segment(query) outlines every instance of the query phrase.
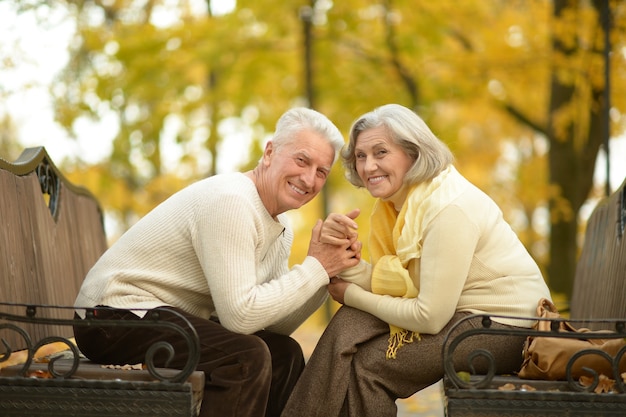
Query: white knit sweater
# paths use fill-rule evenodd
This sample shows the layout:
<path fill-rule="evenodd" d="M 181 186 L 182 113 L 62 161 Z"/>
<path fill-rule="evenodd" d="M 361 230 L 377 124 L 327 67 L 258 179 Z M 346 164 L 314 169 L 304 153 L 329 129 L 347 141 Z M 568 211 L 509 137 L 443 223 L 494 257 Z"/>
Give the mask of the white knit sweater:
<path fill-rule="evenodd" d="M 371 293 L 371 266 L 363 261 L 358 265 L 341 273 L 340 277 L 357 284 L 349 286 L 345 294 L 345 304 L 366 311 L 391 324 L 421 333 L 438 334 L 457 311 L 523 317 L 534 317 L 539 298 L 550 298 L 550 292 L 537 265 L 508 223 L 503 219 L 502 212 L 492 199 L 472 184 L 463 179 L 465 189 L 459 196 L 439 212 L 428 225 L 421 241 L 413 243 L 422 247 L 421 257 L 408 264 L 407 269 L 419 293 L 417 298 L 403 298 Z M 533 322 L 500 318 L 493 318 L 499 322 L 528 328 Z"/>
<path fill-rule="evenodd" d="M 288 269 L 288 259 L 293 238 L 293 233 L 284 214 L 274 220 L 265 208 L 253 182 L 241 173 L 214 176 L 197 182 L 173 195 L 149 213 L 123 235 L 99 260 L 87 275 L 75 303 L 76 307 L 110 306 L 118 308 L 138 308 L 147 309 L 165 305 L 177 307 L 191 314 L 205 318 L 218 317 L 223 326 L 232 331 L 247 334 L 266 328 L 282 334 L 290 334 L 321 305 L 327 295 L 328 274 L 315 258 L 306 257 L 303 263 Z"/>

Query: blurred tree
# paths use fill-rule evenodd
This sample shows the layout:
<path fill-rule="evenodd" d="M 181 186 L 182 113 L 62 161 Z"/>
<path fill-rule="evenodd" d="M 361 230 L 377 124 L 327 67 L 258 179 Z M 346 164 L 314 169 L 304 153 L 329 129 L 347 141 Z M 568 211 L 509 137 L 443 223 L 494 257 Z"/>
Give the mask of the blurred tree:
<path fill-rule="evenodd" d="M 247 126 L 256 143 L 248 160 L 258 158 L 266 132 L 271 131 L 279 114 L 286 109 L 297 95 L 297 83 L 293 76 L 295 39 L 284 35 L 295 30 L 296 18 L 280 20 L 270 25 L 261 18 L 268 18 L 267 11 L 257 7 L 260 14 L 254 13 L 243 4 L 237 13 L 214 15 L 211 1 L 201 10 L 194 9 L 198 2 L 181 0 L 177 3 L 154 1 L 139 2 L 121 0 L 112 2 L 69 2 L 77 22 L 77 39 L 71 50 L 71 60 L 55 88 L 57 119 L 71 132 L 79 119 L 86 117 L 102 118 L 104 114 L 113 113 L 119 124 L 119 130 L 113 141 L 113 151 L 107 163 L 110 175 L 123 179 L 131 194 L 139 192 L 154 179 L 167 172 L 167 153 L 180 152 L 181 156 L 174 171 L 189 181 L 217 173 L 217 153 L 224 137 L 220 130 L 221 122 L 237 118 L 242 126 Z M 128 200 L 121 220 L 128 226 L 134 221 L 138 209 Z M 152 199 L 152 206 L 176 190 L 164 190 Z"/>
<path fill-rule="evenodd" d="M 544 132 L 550 142 L 549 167 L 549 183 L 553 192 L 549 197 L 551 226 L 550 241 L 550 260 L 547 269 L 553 291 L 571 295 L 577 256 L 578 211 L 587 199 L 593 185 L 593 178 L 598 152 L 607 134 L 603 127 L 604 112 L 608 111 L 604 98 L 605 80 L 603 76 L 605 64 L 603 60 L 604 36 L 602 25 L 602 8 L 610 2 L 603 0 L 595 0 L 586 4 L 563 0 L 555 0 L 552 39 L 552 59 L 548 124 Z"/>
<path fill-rule="evenodd" d="M 545 148 L 533 130 L 517 122 L 505 112 L 497 97 L 506 98 L 505 88 L 515 93 L 522 93 L 528 109 L 539 116 L 545 89 L 528 88 L 536 80 L 549 75 L 543 67 L 532 68 L 532 54 L 548 55 L 544 52 L 547 28 L 535 31 L 524 48 L 513 42 L 511 32 L 527 30 L 537 25 L 537 16 L 546 11 L 546 4 L 533 1 L 529 8 L 514 7 L 517 2 L 471 2 L 441 1 L 436 3 L 401 0 L 389 0 L 376 4 L 361 1 L 345 2 L 333 6 L 329 14 L 327 45 L 334 50 L 328 55 L 343 58 L 336 63 L 337 68 L 320 89 L 343 97 L 336 99 L 335 104 L 354 103 L 351 118 L 380 104 L 398 102 L 412 108 L 420 114 L 440 137 L 451 146 L 465 175 L 494 197 L 530 247 L 542 237 L 533 231 L 533 221 L 547 194 L 536 187 L 544 179 Z M 339 91 L 333 90 L 333 85 L 345 86 Z M 332 103 L 332 96 L 325 101 Z"/>
<path fill-rule="evenodd" d="M 110 158 L 93 169 L 101 195 L 108 195 L 122 225 L 128 226 L 141 214 L 189 181 L 218 172 L 219 157 L 230 146 L 249 154 L 240 167 L 246 169 L 254 165 L 278 116 L 291 105 L 310 105 L 328 115 L 346 133 L 355 117 L 382 104 L 394 102 L 413 108 L 454 151 L 461 171 L 496 200 L 506 216 L 545 271 L 553 290 L 568 293 L 573 276 L 578 228 L 577 212 L 584 201 L 599 190 L 592 188 L 593 170 L 602 134 L 598 126 L 603 87 L 602 32 L 598 16 L 601 1 L 555 0 L 440 0 L 436 2 L 405 0 L 364 0 L 283 2 L 278 0 L 239 0 L 232 11 L 224 13 L 217 8 L 218 1 L 109 0 L 65 1 L 77 21 L 77 36 L 71 47 L 71 62 L 53 90 L 56 98 L 57 118 L 71 133 L 80 119 L 114 114 L 119 126 Z M 293 215 L 297 233 L 302 235 L 294 247 L 294 260 L 302 259 L 314 219 L 323 215 L 323 205 L 334 211 L 346 211 L 357 205 L 363 209 L 359 222 L 362 237 L 368 234 L 367 220 L 372 201 L 366 192 L 352 189 L 337 165 L 331 173 L 327 199 Z M 613 79 L 612 133 L 616 136 L 624 131 L 625 95 L 616 93 L 626 88 L 624 57 L 626 4 L 611 0 L 614 25 L 611 60 Z M 230 131 L 245 131 L 252 141 L 244 150 Z M 542 223 L 548 212 L 551 226 Z"/>
<path fill-rule="evenodd" d="M 9 162 L 14 161 L 19 155 L 22 149 L 14 139 L 17 135 L 17 129 L 12 119 L 8 113 L 5 113 L 0 116 L 0 158 L 4 159 Z"/>
<path fill-rule="evenodd" d="M 592 193 L 598 153 L 608 133 L 603 122 L 608 110 L 605 98 L 605 79 L 603 10 L 611 6 L 611 12 L 619 23 L 613 37 L 617 41 L 614 50 L 618 51 L 624 48 L 624 30 L 623 17 L 626 10 L 622 3 L 597 0 L 590 2 L 582 2 L 567 0 L 554 0 L 552 9 L 550 41 L 551 48 L 548 62 L 550 74 L 547 91 L 549 95 L 546 116 L 538 118 L 530 114 L 522 103 L 505 102 L 504 106 L 510 114 L 522 123 L 527 125 L 547 139 L 549 144 L 548 165 L 548 199 L 550 219 L 549 253 L 547 271 L 552 292 L 564 294 L 567 299 L 571 294 L 578 252 L 579 210 Z M 623 54 L 609 63 L 612 73 L 616 74 L 619 85 L 624 87 Z M 614 94 L 621 109 L 625 103 L 622 94 Z M 619 123 L 616 127 L 623 131 L 623 116 Z"/>
<path fill-rule="evenodd" d="M 389 81 L 405 91 L 400 101 L 422 114 L 444 140 L 448 140 L 457 154 L 464 173 L 496 199 L 532 251 L 539 239 L 532 227 L 538 212 L 549 209 L 550 229 L 549 252 L 534 250 L 535 257 L 547 264 L 547 273 L 552 290 L 569 298 L 576 264 L 579 225 L 577 213 L 592 192 L 594 172 L 598 153 L 605 136 L 602 127 L 604 86 L 603 37 L 601 9 L 610 3 L 604 0 L 586 2 L 558 0 L 553 2 L 542 1 L 440 2 L 435 3 L 385 0 L 377 4 L 359 8 L 346 1 L 332 10 L 346 9 L 343 16 L 359 15 L 342 40 L 344 45 L 378 70 L 390 91 Z M 616 22 L 613 51 L 624 50 L 624 4 L 613 1 L 610 8 Z M 624 54 L 611 54 L 617 86 L 624 86 Z M 614 133 L 623 132 L 624 118 L 616 110 L 626 104 L 621 94 L 615 94 Z M 363 96 L 376 100 L 386 96 L 370 87 L 376 83 L 372 80 Z"/>

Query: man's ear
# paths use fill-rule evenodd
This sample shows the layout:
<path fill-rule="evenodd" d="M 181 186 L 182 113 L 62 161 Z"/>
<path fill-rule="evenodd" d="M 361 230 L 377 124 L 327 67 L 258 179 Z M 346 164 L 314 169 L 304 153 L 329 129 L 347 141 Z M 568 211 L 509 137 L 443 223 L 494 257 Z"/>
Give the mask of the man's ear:
<path fill-rule="evenodd" d="M 273 144 L 271 140 L 266 143 L 265 148 L 263 155 L 263 162 L 265 165 L 269 165 L 271 157 L 275 153 Z"/>

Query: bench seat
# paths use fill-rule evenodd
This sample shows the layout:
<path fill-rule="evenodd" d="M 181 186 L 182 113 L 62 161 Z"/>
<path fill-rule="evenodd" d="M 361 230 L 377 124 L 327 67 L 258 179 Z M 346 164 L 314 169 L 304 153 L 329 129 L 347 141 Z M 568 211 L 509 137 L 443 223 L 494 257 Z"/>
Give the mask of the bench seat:
<path fill-rule="evenodd" d="M 188 322 L 186 328 L 161 321 L 157 312 L 148 320 L 111 321 L 99 320 L 98 324 L 131 327 L 165 327 L 178 333 L 188 343 L 188 361 L 183 370 L 156 368 L 147 354 L 144 362 L 147 369 L 113 369 L 85 360 L 72 340 L 74 326 L 91 326 L 90 315 L 97 309 L 88 309 L 86 320 L 75 320 L 73 304 L 86 274 L 107 248 L 103 213 L 96 198 L 86 189 L 71 184 L 56 167 L 43 147 L 28 148 L 12 163 L 0 159 L 0 300 L 0 416 L 127 417 L 196 417 L 204 396 L 205 374 L 195 370 L 198 361 L 199 341 L 193 328 Z M 37 355 L 50 358 L 48 362 L 37 362 Z M 159 343 L 150 349 L 172 348 Z M 61 344 L 52 355 L 48 347 Z"/>
<path fill-rule="evenodd" d="M 557 336 L 556 331 L 542 332 L 532 329 L 498 330 L 489 328 L 490 318 L 483 314 L 483 327 L 452 336 L 449 332 L 442 352 L 445 370 L 443 381 L 444 410 L 447 417 L 493 417 L 604 416 L 626 417 L 626 373 L 623 368 L 626 357 L 626 344 L 612 360 L 613 374 L 604 376 L 614 381 L 612 392 L 593 392 L 601 377 L 589 373 L 589 378 L 594 378 L 591 386 L 586 386 L 573 378 L 567 381 L 528 380 L 520 378 L 516 375 L 500 375 L 493 373 L 486 375 L 462 375 L 455 370 L 452 361 L 453 351 L 465 337 L 484 333 L 505 335 L 562 337 L 562 331 Z M 577 328 L 584 327 L 595 330 L 610 330 L 615 338 L 626 338 L 626 179 L 616 191 L 599 202 L 591 215 L 587 224 L 584 243 L 577 265 L 570 311 L 563 316 Z M 485 351 L 469 353 L 487 359 L 491 353 Z M 558 328 L 558 319 L 553 319 L 553 325 Z M 464 363 L 472 363 L 468 355 Z M 503 389 L 508 384 L 515 389 Z M 604 335 L 597 338 L 608 338 Z"/>
<path fill-rule="evenodd" d="M 47 416 L 52 415 L 58 407 L 76 414 L 62 414 L 81 416 L 109 416 L 113 415 L 134 416 L 185 416 L 196 415 L 203 395 L 205 378 L 202 372 L 193 372 L 184 384 L 157 381 L 146 369 L 116 369 L 97 364 L 85 359 L 80 359 L 78 368 L 71 378 L 62 380 L 51 380 L 47 363 L 33 363 L 28 368 L 28 378 L 22 377 L 22 365 L 14 365 L 0 369 L 0 408 L 2 416 L 24 415 L 18 411 L 36 406 L 33 410 Z M 72 359 L 60 359 L 54 362 L 54 370 L 65 375 L 73 366 Z M 168 378 L 173 377 L 180 371 L 164 368 L 156 368 L 158 373 Z M 32 401 L 33 395 L 38 401 Z"/>

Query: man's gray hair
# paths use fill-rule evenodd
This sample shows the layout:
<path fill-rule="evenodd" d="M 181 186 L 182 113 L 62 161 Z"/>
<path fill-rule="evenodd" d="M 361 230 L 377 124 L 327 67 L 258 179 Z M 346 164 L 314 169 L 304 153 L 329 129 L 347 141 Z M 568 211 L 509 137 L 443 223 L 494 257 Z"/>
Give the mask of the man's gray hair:
<path fill-rule="evenodd" d="M 325 138 L 335 151 L 333 161 L 333 163 L 338 159 L 339 153 L 345 144 L 342 134 L 336 126 L 324 115 L 314 110 L 303 107 L 296 107 L 287 111 L 277 120 L 275 132 L 272 141 L 275 147 L 278 148 L 289 142 L 300 132 L 304 130 L 308 130 L 316 133 Z"/>

